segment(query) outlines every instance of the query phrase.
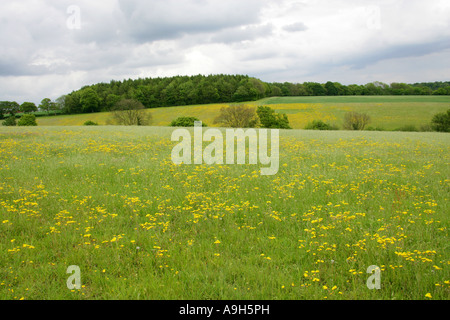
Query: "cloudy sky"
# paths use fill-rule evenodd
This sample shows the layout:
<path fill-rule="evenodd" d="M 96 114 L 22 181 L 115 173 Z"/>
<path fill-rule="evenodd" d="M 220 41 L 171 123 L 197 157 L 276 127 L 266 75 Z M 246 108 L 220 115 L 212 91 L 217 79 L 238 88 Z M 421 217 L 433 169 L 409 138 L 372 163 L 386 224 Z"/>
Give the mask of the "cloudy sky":
<path fill-rule="evenodd" d="M 450 80 L 450 1 L 446 0 L 180 0 L 16 0 L 0 1 L 0 100 L 30 101 L 38 103 L 45 97 L 53 99 L 89 84 L 129 78 L 205 74 L 246 74 L 268 82 L 338 81 L 344 84 L 364 84 L 374 81 L 407 83 Z"/>

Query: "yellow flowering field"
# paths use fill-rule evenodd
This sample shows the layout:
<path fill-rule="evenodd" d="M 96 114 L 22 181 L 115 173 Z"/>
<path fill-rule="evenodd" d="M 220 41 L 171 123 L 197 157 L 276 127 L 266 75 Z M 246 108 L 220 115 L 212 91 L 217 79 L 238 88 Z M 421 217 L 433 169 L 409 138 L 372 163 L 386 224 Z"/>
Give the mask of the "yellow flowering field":
<path fill-rule="evenodd" d="M 371 118 L 370 126 L 374 128 L 382 128 L 388 131 L 392 131 L 407 125 L 414 126 L 418 129 L 425 125 L 429 124 L 436 113 L 447 112 L 450 100 L 447 96 L 324 96 L 317 97 L 273 97 L 251 102 L 245 102 L 244 104 L 255 107 L 262 105 L 269 106 L 277 112 L 286 114 L 293 129 L 304 129 L 312 120 L 321 120 L 337 126 L 342 130 L 344 117 L 347 112 L 352 111 L 368 114 Z M 221 104 L 215 104 L 180 106 L 155 108 L 146 110 L 153 117 L 152 126 L 169 126 L 172 121 L 178 117 L 185 116 L 195 116 L 210 127 L 219 126 L 213 122 L 219 114 L 221 109 L 231 104 Z M 79 126 L 89 120 L 105 126 L 111 118 L 111 113 L 107 112 L 38 117 L 37 122 L 39 126 Z"/>
<path fill-rule="evenodd" d="M 260 176 L 259 165 L 173 165 L 170 152 L 176 143 L 170 140 L 173 129 L 162 127 L 108 127 L 66 127 L 0 128 L 0 299 L 269 299 L 292 300 L 315 299 L 448 299 L 450 295 L 450 259 L 449 240 L 450 135 L 437 133 L 280 131 L 280 170 L 276 176 Z M 79 266 L 82 288 L 69 289 L 67 283 L 69 266 Z M 380 289 L 369 289 L 370 266 L 378 267 Z"/>

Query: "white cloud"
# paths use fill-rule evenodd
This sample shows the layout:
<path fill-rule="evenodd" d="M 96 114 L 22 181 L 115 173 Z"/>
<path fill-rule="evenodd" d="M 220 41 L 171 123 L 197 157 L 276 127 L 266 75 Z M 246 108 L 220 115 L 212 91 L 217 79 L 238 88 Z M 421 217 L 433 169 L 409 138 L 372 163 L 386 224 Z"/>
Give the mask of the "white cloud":
<path fill-rule="evenodd" d="M 258 77 L 265 81 L 339 81 L 343 83 L 364 83 L 376 80 L 388 82 L 392 80 L 408 82 L 448 80 L 449 66 L 441 62 L 447 60 L 450 40 L 450 5 L 447 0 L 407 1 L 307 0 L 229 0 L 225 1 L 207 0 L 153 0 L 149 1 L 131 0 L 92 1 L 84 0 L 24 0 L 0 3 L 0 41 L 4 44 L 0 48 L 0 100 L 39 101 L 45 97 L 54 98 L 88 84 L 128 78 L 166 76 L 184 74 L 239 73 Z M 79 7 L 80 29 L 68 28 L 67 21 L 71 17 L 67 10 L 72 4 Z"/>

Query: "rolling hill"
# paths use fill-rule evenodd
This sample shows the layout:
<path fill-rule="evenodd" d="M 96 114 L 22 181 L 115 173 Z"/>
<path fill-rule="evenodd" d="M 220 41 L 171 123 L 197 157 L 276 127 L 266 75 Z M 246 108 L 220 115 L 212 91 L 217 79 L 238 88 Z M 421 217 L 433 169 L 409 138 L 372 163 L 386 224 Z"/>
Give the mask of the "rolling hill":
<path fill-rule="evenodd" d="M 393 130 L 408 125 L 416 126 L 417 128 L 430 122 L 434 114 L 446 111 L 450 106 L 450 97 L 446 96 L 343 96 L 341 97 L 273 97 L 244 103 L 250 105 L 269 105 L 278 112 L 287 114 L 292 127 L 296 129 L 303 129 L 310 121 L 320 119 L 341 126 L 344 114 L 349 111 L 354 111 L 366 113 L 372 117 L 371 127 L 380 127 L 386 130 Z M 172 120 L 180 116 L 195 116 L 210 126 L 214 126 L 213 122 L 215 117 L 219 114 L 221 108 L 230 104 L 207 104 L 205 105 L 196 105 L 158 108 L 146 109 L 152 114 L 153 120 L 152 126 L 168 126 Z M 111 116 L 109 112 L 43 117 L 38 118 L 38 126 L 79 126 L 89 120 L 96 122 L 100 125 L 106 125 Z"/>

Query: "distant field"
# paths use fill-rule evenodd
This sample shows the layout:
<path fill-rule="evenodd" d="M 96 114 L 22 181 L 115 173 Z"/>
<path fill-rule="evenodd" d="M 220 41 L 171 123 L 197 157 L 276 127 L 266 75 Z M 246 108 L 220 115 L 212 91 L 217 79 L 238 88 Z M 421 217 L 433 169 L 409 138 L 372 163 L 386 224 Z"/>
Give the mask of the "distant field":
<path fill-rule="evenodd" d="M 435 95 L 437 96 L 333 96 L 293 97 L 275 97 L 263 99 L 257 102 L 263 104 L 278 104 L 301 103 L 406 103 L 410 102 L 431 103 L 450 103 L 450 96 L 441 96 Z"/>
<path fill-rule="evenodd" d="M 413 125 L 418 128 L 430 122 L 434 114 L 445 111 L 450 108 L 450 97 L 445 96 L 344 96 L 342 97 L 275 97 L 247 103 L 253 105 L 269 105 L 278 112 L 287 114 L 292 127 L 296 129 L 303 129 L 310 121 L 320 119 L 342 127 L 343 118 L 346 112 L 351 111 L 363 112 L 368 114 L 372 117 L 371 127 L 381 127 L 387 130 L 393 130 L 406 125 Z M 179 116 L 195 116 L 212 127 L 214 119 L 219 113 L 224 104 L 212 104 L 210 105 L 184 106 L 149 109 L 148 111 L 153 115 L 153 126 L 168 126 L 172 120 Z M 96 113 L 92 114 L 68 115 L 38 118 L 38 124 L 42 126 L 78 126 L 89 120 L 105 125 L 110 115 L 109 113 Z"/>
<path fill-rule="evenodd" d="M 393 130 L 408 125 L 415 125 L 417 128 L 430 122 L 434 114 L 445 111 L 450 108 L 450 97 L 446 96 L 345 96 L 341 97 L 278 97 L 265 99 L 258 102 L 258 104 L 270 105 L 274 109 L 281 113 L 286 113 L 293 127 L 298 129 L 304 128 L 306 124 L 315 119 L 321 119 L 337 125 L 341 128 L 343 118 L 346 112 L 351 111 L 366 113 L 371 116 L 371 120 L 370 126 L 383 128 L 387 130 Z"/>

